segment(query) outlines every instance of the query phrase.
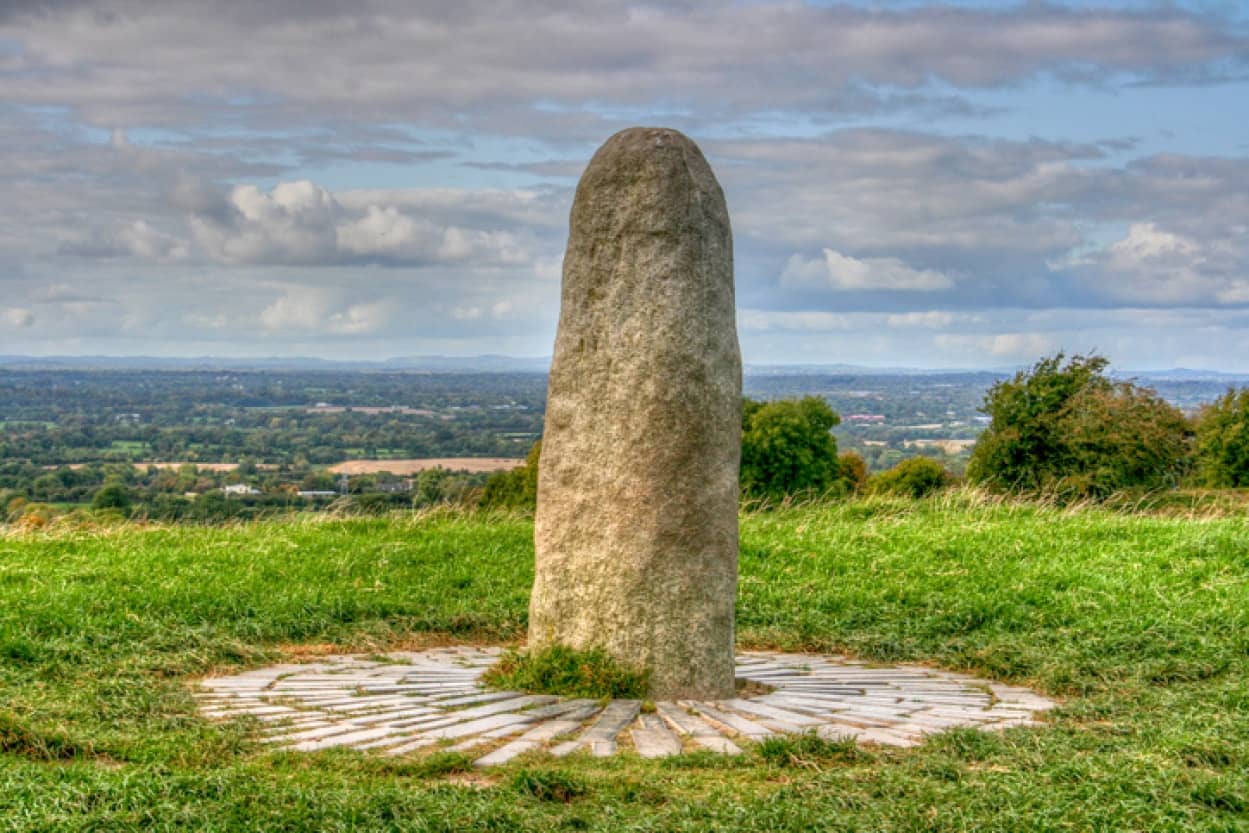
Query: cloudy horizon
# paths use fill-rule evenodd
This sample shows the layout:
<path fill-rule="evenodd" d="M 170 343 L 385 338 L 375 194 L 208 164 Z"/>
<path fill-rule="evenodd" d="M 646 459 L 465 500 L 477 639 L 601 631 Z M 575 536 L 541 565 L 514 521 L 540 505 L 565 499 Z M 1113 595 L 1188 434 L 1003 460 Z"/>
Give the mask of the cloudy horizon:
<path fill-rule="evenodd" d="M 739 330 L 746 363 L 991 368 L 1026 365 L 1051 352 L 1101 352 L 1118 367 L 1249 371 L 1249 9 L 1236 2 L 726 2 L 364 2 L 8 1 L 0 15 L 0 355 L 296 356 L 369 361 L 409 355 L 550 355 L 558 309 L 560 267 L 573 188 L 590 155 L 611 133 L 637 123 L 683 130 L 701 145 L 724 187 L 734 229 Z"/>

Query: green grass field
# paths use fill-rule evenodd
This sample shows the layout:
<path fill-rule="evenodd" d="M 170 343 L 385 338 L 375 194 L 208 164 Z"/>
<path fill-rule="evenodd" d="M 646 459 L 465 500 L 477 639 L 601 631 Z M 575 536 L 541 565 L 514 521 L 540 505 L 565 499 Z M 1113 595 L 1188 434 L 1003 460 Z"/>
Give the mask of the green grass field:
<path fill-rule="evenodd" d="M 739 636 L 741 645 L 844 652 L 879 661 L 921 661 L 1033 686 L 1063 701 L 1046 726 L 989 735 L 956 730 L 908 751 L 811 744 L 751 749 L 738 759 L 695 754 L 649 763 L 636 758 L 532 760 L 479 774 L 450 752 L 390 761 L 344 751 L 303 754 L 267 752 L 244 723 L 210 724 L 195 716 L 188 681 L 209 672 L 266 663 L 325 642 L 364 652 L 440 640 L 511 642 L 523 635 L 532 557 L 531 522 L 519 518 L 441 515 L 376 519 L 272 521 L 237 527 L 67 530 L 0 537 L 0 830 L 357 830 L 848 831 L 1249 830 L 1249 519 L 1194 520 L 992 504 L 960 494 L 929 502 L 861 501 L 746 516 L 743 520 Z"/>

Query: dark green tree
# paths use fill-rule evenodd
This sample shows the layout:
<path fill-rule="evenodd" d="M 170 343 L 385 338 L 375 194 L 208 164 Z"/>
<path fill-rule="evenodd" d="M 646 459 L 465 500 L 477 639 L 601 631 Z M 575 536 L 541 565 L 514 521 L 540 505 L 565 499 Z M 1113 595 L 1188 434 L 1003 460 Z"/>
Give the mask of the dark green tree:
<path fill-rule="evenodd" d="M 120 483 L 112 482 L 104 485 L 94 494 L 91 505 L 93 509 L 118 509 L 124 511 L 129 509 L 133 502 L 133 496 L 128 488 Z"/>
<path fill-rule="evenodd" d="M 841 472 L 835 439 L 830 432 L 841 420 L 821 397 L 809 396 L 796 400 L 779 400 L 767 403 L 744 399 L 741 474 L 741 488 L 743 497 L 776 501 L 795 495 L 821 495 L 839 484 Z"/>
<path fill-rule="evenodd" d="M 1202 410 L 1198 418 L 1196 434 L 1197 449 L 1196 454 L 1199 480 L 1203 485 L 1214 488 L 1249 488 L 1249 388 L 1228 389 L 1224 396 Z"/>

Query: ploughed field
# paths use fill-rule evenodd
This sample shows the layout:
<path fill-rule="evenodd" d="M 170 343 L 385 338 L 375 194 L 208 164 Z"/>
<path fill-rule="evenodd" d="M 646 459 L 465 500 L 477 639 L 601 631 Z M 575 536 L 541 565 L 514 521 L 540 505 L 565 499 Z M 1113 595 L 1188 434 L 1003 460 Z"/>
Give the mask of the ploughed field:
<path fill-rule="evenodd" d="M 459 642 L 508 643 L 523 637 L 532 564 L 532 523 L 510 516 L 439 514 L 351 520 L 322 518 L 260 522 L 234 527 L 115 527 L 0 536 L 0 830 L 795 830 L 1249 830 L 1249 520 L 1167 518 L 993 503 L 965 493 L 926 502 L 865 500 L 743 516 L 738 645 L 841 653 L 879 662 L 922 662 L 1036 688 L 1062 702 L 1041 727 L 986 733 L 957 729 L 908 750 L 797 739 L 768 740 L 735 757 L 693 753 L 651 762 L 633 756 L 524 759 L 497 769 L 473 771 L 469 756 L 443 751 L 396 759 L 343 750 L 308 753 L 274 751 L 260 743 L 254 722 L 212 723 L 197 715 L 189 683 L 197 677 L 337 650 L 368 652 Z"/>

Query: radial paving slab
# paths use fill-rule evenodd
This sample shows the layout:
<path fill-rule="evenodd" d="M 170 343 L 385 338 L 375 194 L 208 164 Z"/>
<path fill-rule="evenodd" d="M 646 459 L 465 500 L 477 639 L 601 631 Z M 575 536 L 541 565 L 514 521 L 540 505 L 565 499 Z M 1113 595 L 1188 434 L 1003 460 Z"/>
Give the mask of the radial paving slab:
<path fill-rule="evenodd" d="M 257 721 L 267 743 L 302 752 L 342 746 L 396 756 L 432 747 L 479 751 L 478 766 L 498 765 L 526 752 L 544 750 L 557 757 L 580 751 L 597 756 L 611 755 L 625 747 L 644 757 L 663 757 L 698 748 L 729 754 L 741 752 L 740 743 L 779 734 L 813 732 L 826 739 L 853 738 L 860 742 L 912 747 L 927 735 L 958 726 L 992 730 L 1037 724 L 1037 715 L 1056 704 L 1029 690 L 919 666 L 874 666 L 837 657 L 748 651 L 737 656 L 736 676 L 747 683 L 740 697 L 712 702 L 657 702 L 653 711 L 636 700 L 598 701 L 486 689 L 479 678 L 498 658 L 501 649 L 460 647 L 390 653 L 382 657 L 328 656 L 315 663 L 279 665 L 200 681 L 197 694 L 202 714 L 213 719 L 251 718 Z"/>

